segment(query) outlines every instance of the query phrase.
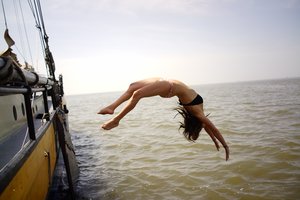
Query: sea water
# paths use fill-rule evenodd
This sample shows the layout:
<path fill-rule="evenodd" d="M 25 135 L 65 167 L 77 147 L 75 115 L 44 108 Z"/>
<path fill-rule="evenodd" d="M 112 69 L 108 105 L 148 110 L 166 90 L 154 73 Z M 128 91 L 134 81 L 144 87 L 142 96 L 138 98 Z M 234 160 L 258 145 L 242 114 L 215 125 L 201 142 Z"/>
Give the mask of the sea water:
<path fill-rule="evenodd" d="M 300 78 L 289 79 L 192 86 L 198 93 L 203 96 L 205 112 L 220 131 L 230 147 L 230 159 L 225 162 L 225 152 L 222 147 L 218 152 L 209 136 L 203 131 L 195 143 L 188 142 L 178 129 L 181 118 L 174 110 L 178 102 L 177 98 L 164 99 L 157 97 L 142 99 L 133 111 L 128 114 L 121 122 L 119 126 L 109 131 L 105 131 L 100 128 L 102 123 L 112 117 L 108 115 L 102 116 L 96 114 L 98 110 L 118 98 L 121 92 L 72 96 L 68 96 L 70 128 L 80 170 L 80 176 L 76 190 L 79 199 L 118 199 L 122 200 L 147 199 L 181 199 L 210 200 L 225 199 L 231 200 L 240 199 L 292 200 L 300 198 Z M 124 104 L 116 110 L 117 114 Z"/>

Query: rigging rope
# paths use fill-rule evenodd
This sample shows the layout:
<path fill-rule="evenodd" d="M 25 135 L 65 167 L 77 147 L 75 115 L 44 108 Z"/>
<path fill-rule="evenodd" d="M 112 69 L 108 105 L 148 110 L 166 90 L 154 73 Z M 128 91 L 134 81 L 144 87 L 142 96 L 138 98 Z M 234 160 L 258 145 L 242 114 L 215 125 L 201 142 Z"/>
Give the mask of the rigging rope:
<path fill-rule="evenodd" d="M 43 23 L 42 17 L 40 9 L 41 9 L 40 3 L 37 3 L 38 0 L 27 0 L 32 13 L 35 20 L 36 26 L 36 27 L 39 31 L 40 40 L 43 51 L 43 54 L 45 61 L 47 57 L 46 54 L 46 45 L 44 40 L 45 38 L 45 30 L 44 25 L 41 25 L 41 23 Z M 48 71 L 49 73 L 49 68 L 47 64 L 46 65 L 47 70 L 47 74 L 49 77 Z M 38 8 L 38 4 L 40 8 L 39 10 Z"/>
<path fill-rule="evenodd" d="M 22 32 L 20 22 L 20 18 L 18 8 L 16 4 L 16 0 L 13 0 L 13 1 L 15 12 L 16 22 L 18 23 L 16 23 L 19 36 L 22 53 L 25 55 L 22 55 L 23 58 L 26 63 L 26 56 L 27 58 L 26 54 L 24 42 L 22 35 Z M 17 46 L 16 43 L 15 46 Z"/>
<path fill-rule="evenodd" d="M 35 20 L 35 23 L 38 24 L 36 15 L 35 14 L 34 8 L 32 3 L 31 0 L 27 0 L 32 13 Z"/>
<path fill-rule="evenodd" d="M 30 0 L 34 2 L 30 4 L 35 7 L 34 8 L 37 23 L 38 23 L 37 25 L 40 31 L 40 35 L 42 44 L 44 51 L 44 55 L 46 63 L 46 66 L 48 70 L 47 72 L 49 72 L 51 76 L 55 79 L 55 66 L 52 54 L 50 51 L 48 43 L 49 36 L 48 38 L 45 27 L 41 5 L 40 0 Z"/>
<path fill-rule="evenodd" d="M 22 20 L 24 28 L 25 35 L 27 43 L 27 45 L 29 52 L 31 60 L 32 65 L 33 63 L 33 59 L 30 45 L 28 36 L 27 29 L 25 23 L 23 11 L 21 4 L 21 1 L 19 0 L 19 5 L 22 18 Z"/>
<path fill-rule="evenodd" d="M 36 27 L 38 29 L 41 45 L 43 49 L 43 51 L 42 51 L 44 59 L 46 58 L 45 51 L 45 47 L 43 43 L 43 39 L 40 25 L 38 17 L 38 12 L 37 14 L 36 7 L 34 1 L 35 0 L 27 0 L 29 6 L 32 14 L 35 21 Z M 48 76 L 49 76 L 49 72 L 48 72 L 49 70 L 47 65 L 46 64 L 47 71 L 46 69 L 47 75 Z M 38 67 L 38 64 L 37 65 Z"/>
<path fill-rule="evenodd" d="M 49 37 L 46 33 L 45 24 L 44 22 L 42 8 L 40 0 L 27 0 L 30 9 L 34 18 L 35 23 L 36 27 L 38 30 L 42 49 L 43 49 L 42 53 L 46 63 L 47 74 L 51 76 L 55 79 L 55 66 L 52 55 L 49 48 L 48 41 Z M 22 4 L 21 5 L 21 0 L 13 0 L 15 11 L 15 16 L 17 20 L 17 22 L 21 21 L 20 19 L 21 17 L 24 27 L 24 31 L 20 28 L 21 26 L 18 22 L 17 26 L 20 38 L 21 49 L 23 50 L 22 52 L 26 54 L 25 48 L 26 49 L 28 49 L 31 62 L 33 65 L 33 60 L 31 48 L 30 44 L 27 30 L 25 25 L 25 21 Z M 7 30 L 8 29 L 8 25 L 5 10 L 4 4 L 4 0 L 1 0 L 2 7 L 5 25 Z M 18 52 L 22 57 L 27 64 L 25 56 L 23 55 L 16 45 L 14 46 Z M 26 42 L 25 40 L 22 36 L 23 34 L 23 37 L 25 32 L 25 34 Z"/>
<path fill-rule="evenodd" d="M 44 39 L 48 39 L 48 37 L 46 33 L 45 25 L 44 21 L 43 16 L 41 5 L 39 0 L 37 0 L 38 12 L 39 10 L 40 15 L 41 23 L 44 34 L 44 35 L 46 38 Z"/>
<path fill-rule="evenodd" d="M 1 0 L 3 13 L 5 24 L 6 29 L 8 29 L 7 21 L 6 17 L 6 13 L 5 12 L 3 0 Z"/>
<path fill-rule="evenodd" d="M 13 40 L 13 43 L 7 43 L 10 49 L 13 44 L 18 53 L 23 59 L 26 63 L 26 56 L 23 55 L 23 53 L 27 53 L 26 52 L 24 48 L 24 42 L 22 38 L 21 30 L 20 25 L 21 24 L 17 23 L 18 30 L 21 43 L 21 45 L 22 51 L 20 51 L 18 47 Z M 6 29 L 5 34 L 8 34 L 8 37 L 11 38 L 8 33 L 8 26 L 7 19 L 6 15 L 5 8 L 3 0 L 1 0 L 1 4 L 3 12 L 4 20 Z M 19 14 L 15 0 L 12 2 L 14 3 L 14 7 L 15 11 L 16 21 L 19 22 Z M 23 24 L 24 22 L 24 16 L 23 18 Z M 26 34 L 27 38 L 28 40 L 28 36 Z M 20 4 L 20 7 L 22 10 L 21 6 Z"/>

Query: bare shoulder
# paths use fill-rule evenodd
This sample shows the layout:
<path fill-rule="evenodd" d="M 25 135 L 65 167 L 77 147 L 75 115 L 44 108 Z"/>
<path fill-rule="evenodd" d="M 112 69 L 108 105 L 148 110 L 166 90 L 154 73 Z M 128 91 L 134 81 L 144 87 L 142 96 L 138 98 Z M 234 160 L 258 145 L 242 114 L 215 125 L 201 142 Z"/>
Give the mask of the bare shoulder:
<path fill-rule="evenodd" d="M 190 102 L 194 99 L 197 94 L 195 91 L 184 83 L 180 81 L 176 80 L 171 80 L 169 81 L 173 83 L 173 94 L 177 96 L 181 102 L 185 103 L 189 103 Z"/>

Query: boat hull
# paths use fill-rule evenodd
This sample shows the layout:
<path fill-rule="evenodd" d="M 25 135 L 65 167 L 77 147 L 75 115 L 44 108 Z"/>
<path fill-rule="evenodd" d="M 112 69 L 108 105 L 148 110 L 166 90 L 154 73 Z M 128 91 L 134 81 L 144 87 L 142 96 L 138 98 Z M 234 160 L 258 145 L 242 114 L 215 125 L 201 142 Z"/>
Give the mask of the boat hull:
<path fill-rule="evenodd" d="M 64 165 L 66 171 L 71 199 L 75 199 L 74 185 L 78 176 L 78 167 L 76 161 L 74 148 L 72 144 L 68 126 L 67 115 L 68 111 L 64 101 L 63 82 L 61 74 L 56 81 L 54 74 L 49 78 L 44 79 L 34 72 L 28 71 L 21 69 L 17 62 L 9 56 L 6 57 L 0 56 L 0 151 L 0 200 L 37 199 L 46 199 L 52 182 L 54 172 L 58 159 L 59 151 L 63 155 Z M 31 82 L 33 76 L 35 81 Z"/>
<path fill-rule="evenodd" d="M 56 150 L 56 140 L 54 126 L 53 122 L 50 122 L 47 128 L 44 133 L 36 144 L 32 144 L 31 143 L 32 147 L 28 146 L 28 152 L 32 148 L 34 148 L 22 166 L 20 167 L 15 175 L 2 193 L 0 197 L 1 200 L 14 199 L 14 200 L 23 199 L 45 199 L 47 196 L 48 190 L 52 180 L 52 175 L 54 171 L 56 162 L 57 155 Z"/>

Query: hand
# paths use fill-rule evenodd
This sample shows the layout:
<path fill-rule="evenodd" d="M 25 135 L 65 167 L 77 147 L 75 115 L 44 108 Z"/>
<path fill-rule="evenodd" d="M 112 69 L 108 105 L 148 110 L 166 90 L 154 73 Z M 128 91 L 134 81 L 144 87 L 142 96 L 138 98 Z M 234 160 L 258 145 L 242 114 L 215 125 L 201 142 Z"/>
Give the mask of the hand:
<path fill-rule="evenodd" d="M 222 146 L 224 147 L 226 155 L 226 161 L 228 161 L 230 152 L 229 149 L 229 148 L 226 143 L 224 145 L 222 142 Z M 217 137 L 212 136 L 214 135 L 209 134 L 209 135 L 213 141 L 218 151 L 219 151 L 220 147 L 218 142 L 216 138 Z"/>
<path fill-rule="evenodd" d="M 229 158 L 229 148 L 226 143 L 222 135 L 219 131 L 210 120 L 206 117 L 202 115 L 200 115 L 199 118 L 202 122 L 205 125 L 203 126 L 205 130 L 211 138 L 213 141 L 218 151 L 220 147 L 219 145 L 218 142 L 219 141 L 225 149 L 226 155 L 226 162 Z"/>
<path fill-rule="evenodd" d="M 224 149 L 225 147 L 226 157 L 226 161 L 228 161 L 230 152 L 229 149 L 230 148 L 226 145 L 223 145 Z"/>
<path fill-rule="evenodd" d="M 222 136 L 218 138 L 221 138 L 219 139 L 216 137 L 215 136 L 213 132 L 208 128 L 206 127 L 205 129 L 206 131 L 213 141 L 218 151 L 219 151 L 220 147 L 218 141 L 219 140 L 221 143 L 225 150 L 226 154 L 226 162 L 229 158 L 229 148 L 226 143 Z M 220 132 L 219 135 L 221 135 Z"/>

